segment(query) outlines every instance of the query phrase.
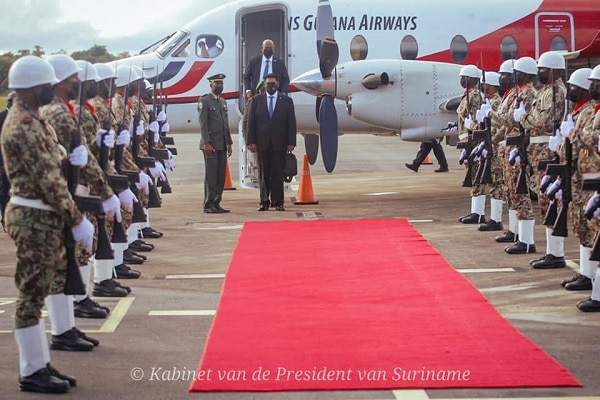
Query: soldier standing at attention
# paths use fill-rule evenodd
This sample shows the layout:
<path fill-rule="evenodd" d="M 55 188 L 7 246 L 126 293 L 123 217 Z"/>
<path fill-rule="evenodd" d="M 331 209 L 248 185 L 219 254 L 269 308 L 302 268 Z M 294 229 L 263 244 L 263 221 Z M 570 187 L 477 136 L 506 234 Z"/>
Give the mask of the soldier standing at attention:
<path fill-rule="evenodd" d="M 1 142 L 7 174 L 11 183 L 11 199 L 6 211 L 7 229 L 16 246 L 17 263 L 15 277 L 17 296 L 15 316 L 15 338 L 19 349 L 21 390 L 48 393 L 63 393 L 76 384 L 76 379 L 61 374 L 51 366 L 44 321 L 41 317 L 41 310 L 47 295 L 63 295 L 67 267 L 65 241 L 65 225 L 70 226 L 75 239 L 91 251 L 93 241 L 94 227 L 77 208 L 68 189 L 62 166 L 67 156 L 67 150 L 60 145 L 54 132 L 38 114 L 38 108 L 51 102 L 54 96 L 54 84 L 58 83 L 54 70 L 48 62 L 36 56 L 23 56 L 13 63 L 9 71 L 9 87 L 17 91 L 18 98 L 8 114 L 3 130 Z M 69 155 L 70 164 L 81 166 L 83 156 L 74 152 Z"/>
<path fill-rule="evenodd" d="M 199 119 L 201 130 L 200 150 L 203 152 L 205 164 L 204 197 L 204 213 L 226 213 L 230 210 L 223 209 L 220 204 L 224 188 L 227 158 L 232 155 L 232 140 L 228 123 L 227 103 L 220 95 L 223 89 L 224 74 L 217 74 L 208 78 L 210 85 L 211 92 L 202 96 L 198 103 Z"/>

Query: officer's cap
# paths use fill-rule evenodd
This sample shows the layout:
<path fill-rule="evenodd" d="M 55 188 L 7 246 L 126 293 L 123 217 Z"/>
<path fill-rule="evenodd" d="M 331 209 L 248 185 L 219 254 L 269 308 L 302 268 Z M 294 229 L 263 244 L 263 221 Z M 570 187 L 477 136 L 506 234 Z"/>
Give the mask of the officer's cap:
<path fill-rule="evenodd" d="M 262 80 L 258 83 L 256 87 L 256 91 L 258 92 L 263 85 L 264 85 L 265 81 L 264 79 Z"/>
<path fill-rule="evenodd" d="M 216 74 L 212 76 L 207 78 L 210 82 L 221 82 L 225 79 L 226 75 L 221 73 L 222 74 Z"/>

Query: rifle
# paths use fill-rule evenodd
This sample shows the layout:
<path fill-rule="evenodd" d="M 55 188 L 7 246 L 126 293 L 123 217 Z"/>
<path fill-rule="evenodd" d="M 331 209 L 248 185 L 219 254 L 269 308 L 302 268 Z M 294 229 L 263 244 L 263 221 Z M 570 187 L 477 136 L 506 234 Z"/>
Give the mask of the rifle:
<path fill-rule="evenodd" d="M 591 220 L 594 216 L 595 212 L 600 208 L 600 178 L 584 178 L 582 188 L 583 191 L 596 191 L 596 193 L 587 205 L 585 213 L 586 219 Z M 590 258 L 591 261 L 600 261 L 600 234 L 597 234 L 595 240 Z"/>
<path fill-rule="evenodd" d="M 475 131 L 473 133 L 473 141 L 479 141 L 481 150 L 478 155 L 481 160 L 476 175 L 475 183 L 480 184 L 488 184 L 492 183 L 491 168 L 493 154 L 493 150 L 491 138 L 491 126 L 488 122 L 489 118 L 486 118 L 486 121 L 481 125 L 484 125 L 484 129 Z"/>
<path fill-rule="evenodd" d="M 473 151 L 473 147 L 472 136 L 469 130 L 468 140 L 465 142 L 461 142 L 457 143 L 457 149 L 462 149 L 461 158 L 460 156 L 459 163 L 461 165 L 466 165 L 467 169 L 465 177 L 462 183 L 462 187 L 473 187 L 472 178 L 473 162 L 470 156 Z"/>
<path fill-rule="evenodd" d="M 553 228 L 552 236 L 567 237 L 568 235 L 567 223 L 568 219 L 568 211 L 569 205 L 572 199 L 571 186 L 572 154 L 572 145 L 569 139 L 565 137 L 565 153 L 566 157 L 564 166 L 561 169 L 561 178 L 563 194 L 561 208 Z M 552 164 L 547 167 L 551 168 Z"/>
<path fill-rule="evenodd" d="M 538 160 L 537 171 L 546 171 L 546 174 L 542 180 L 539 190 L 540 194 L 546 193 L 551 201 L 543 220 L 542 224 L 549 227 L 553 226 L 558 216 L 558 203 L 555 198 L 556 193 L 560 187 L 561 182 L 556 183 L 557 181 L 557 175 L 551 174 L 548 172 L 555 172 L 556 170 L 548 170 L 548 165 L 555 164 L 558 162 L 551 160 Z"/>
<path fill-rule="evenodd" d="M 529 194 L 529 191 L 527 183 L 527 167 L 529 163 L 528 160 L 526 148 L 527 148 L 527 138 L 523 127 L 519 124 L 520 135 L 518 136 L 508 137 L 506 141 L 507 146 L 517 146 L 519 155 L 521 158 L 520 167 L 520 171 L 517 182 L 516 189 L 516 194 Z M 509 160 L 510 164 L 514 166 L 516 160 Z"/>

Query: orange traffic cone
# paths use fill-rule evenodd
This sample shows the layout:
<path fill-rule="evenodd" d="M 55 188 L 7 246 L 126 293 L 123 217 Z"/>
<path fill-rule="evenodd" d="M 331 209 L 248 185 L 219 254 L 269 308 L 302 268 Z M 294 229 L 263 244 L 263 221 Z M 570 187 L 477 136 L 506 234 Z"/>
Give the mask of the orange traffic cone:
<path fill-rule="evenodd" d="M 298 196 L 297 200 L 292 204 L 297 205 L 305 205 L 318 204 L 318 201 L 314 201 L 314 195 L 312 185 L 312 181 L 310 173 L 308 157 L 306 154 L 304 156 L 302 174 L 300 178 L 300 183 L 298 191 Z"/>
<path fill-rule="evenodd" d="M 431 165 L 432 163 L 430 159 L 429 154 L 428 154 L 422 163 L 422 165 Z"/>
<path fill-rule="evenodd" d="M 236 189 L 233 185 L 231 174 L 228 163 L 227 159 L 226 161 L 225 180 L 224 186 L 224 190 L 236 190 Z"/>

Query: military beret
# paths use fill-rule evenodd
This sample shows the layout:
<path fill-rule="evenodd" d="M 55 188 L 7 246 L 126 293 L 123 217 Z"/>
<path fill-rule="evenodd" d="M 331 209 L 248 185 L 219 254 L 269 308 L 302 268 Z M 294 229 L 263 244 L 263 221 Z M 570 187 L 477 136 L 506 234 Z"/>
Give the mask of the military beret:
<path fill-rule="evenodd" d="M 220 74 L 216 74 L 212 76 L 207 78 L 210 82 L 212 82 L 223 81 L 225 78 L 226 77 L 224 73 L 223 75 L 222 73 Z"/>

